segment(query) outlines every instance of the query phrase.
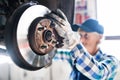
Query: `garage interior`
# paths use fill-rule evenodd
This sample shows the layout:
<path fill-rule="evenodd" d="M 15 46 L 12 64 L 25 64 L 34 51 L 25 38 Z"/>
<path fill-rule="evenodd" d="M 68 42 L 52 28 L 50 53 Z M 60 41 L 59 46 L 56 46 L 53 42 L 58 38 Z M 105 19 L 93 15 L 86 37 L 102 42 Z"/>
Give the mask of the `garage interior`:
<path fill-rule="evenodd" d="M 58 8 L 62 10 L 66 15 L 68 19 L 71 24 L 80 24 L 86 20 L 86 19 L 91 18 L 98 19 L 105 28 L 106 31 L 104 40 L 105 39 L 101 45 L 103 49 L 104 50 L 112 55 L 113 55 L 116 57 L 120 60 L 120 38 L 120 34 L 118 29 L 120 25 L 118 21 L 119 21 L 120 15 L 119 17 L 119 12 L 120 12 L 118 8 L 119 8 L 117 3 L 119 3 L 119 0 L 115 0 L 117 1 L 112 0 L 110 4 L 109 0 L 103 1 L 105 0 L 33 0 L 32 1 L 36 1 L 41 5 L 43 5 L 51 10 L 54 10 Z M 52 61 L 51 65 L 42 68 L 37 70 L 27 70 L 16 65 L 9 55 L 9 51 L 7 51 L 7 50 L 4 39 L 4 31 L 6 24 L 7 20 L 10 18 L 13 13 L 19 6 L 23 4 L 31 1 L 31 0 L 15 0 L 17 1 L 11 0 L 1 0 L 0 3 L 0 80 L 69 80 L 69 76 L 72 69 L 71 70 L 70 64 L 66 61 L 59 60 L 59 61 L 52 60 Z M 105 3 L 108 2 L 108 7 Z M 112 4 L 116 4 L 117 5 L 112 5 Z M 113 16 L 113 12 L 115 13 Z M 106 6 L 107 8 L 103 7 Z M 107 14 L 111 13 L 110 14 L 110 15 Z M 112 45 L 112 49 L 111 47 Z M 103 9 L 104 8 L 106 9 Z"/>

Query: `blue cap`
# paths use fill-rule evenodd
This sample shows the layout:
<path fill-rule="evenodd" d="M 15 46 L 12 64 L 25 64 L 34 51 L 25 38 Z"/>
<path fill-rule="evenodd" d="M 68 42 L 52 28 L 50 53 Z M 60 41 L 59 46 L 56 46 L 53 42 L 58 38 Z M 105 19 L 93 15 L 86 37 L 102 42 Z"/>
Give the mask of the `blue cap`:
<path fill-rule="evenodd" d="M 78 27 L 75 29 L 79 28 L 86 32 L 96 32 L 100 34 L 103 34 L 104 33 L 104 29 L 102 25 L 100 25 L 98 21 L 94 19 L 87 19 L 87 20 L 80 25 L 81 24 L 74 24 L 73 27 L 77 26 L 75 27 Z"/>

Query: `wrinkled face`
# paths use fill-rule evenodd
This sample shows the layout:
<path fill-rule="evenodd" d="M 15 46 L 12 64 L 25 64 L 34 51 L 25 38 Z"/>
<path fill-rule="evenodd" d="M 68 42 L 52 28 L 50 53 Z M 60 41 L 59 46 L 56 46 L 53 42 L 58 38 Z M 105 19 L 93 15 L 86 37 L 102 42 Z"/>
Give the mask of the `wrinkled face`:
<path fill-rule="evenodd" d="M 87 32 L 80 30 L 79 33 L 81 37 L 80 40 L 85 47 L 88 51 L 89 52 L 92 52 L 93 50 L 97 49 L 98 44 L 99 44 L 102 37 L 101 35 L 95 32 Z M 91 51 L 91 50 L 92 50 L 92 51 Z"/>

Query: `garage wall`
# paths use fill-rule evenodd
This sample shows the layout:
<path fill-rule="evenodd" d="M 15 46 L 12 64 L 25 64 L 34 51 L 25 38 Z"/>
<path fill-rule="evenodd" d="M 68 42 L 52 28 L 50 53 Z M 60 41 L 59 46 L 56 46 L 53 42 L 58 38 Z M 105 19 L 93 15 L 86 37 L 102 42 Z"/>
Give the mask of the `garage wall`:
<path fill-rule="evenodd" d="M 74 15 L 74 23 L 80 24 L 85 21 L 85 20 L 89 18 L 93 18 L 96 19 L 97 17 L 97 13 L 95 12 L 97 12 L 96 8 L 97 10 L 96 4 L 96 0 L 75 0 L 75 4 Z"/>

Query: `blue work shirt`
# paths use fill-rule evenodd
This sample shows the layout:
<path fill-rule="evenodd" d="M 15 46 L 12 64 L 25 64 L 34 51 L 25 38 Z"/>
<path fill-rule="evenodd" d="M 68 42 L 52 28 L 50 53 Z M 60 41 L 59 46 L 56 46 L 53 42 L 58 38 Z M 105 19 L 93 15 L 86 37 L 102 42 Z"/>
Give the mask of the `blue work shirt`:
<path fill-rule="evenodd" d="M 54 60 L 67 60 L 70 64 L 72 68 L 72 71 L 70 75 L 70 80 L 82 80 L 81 77 L 81 75 L 87 78 L 86 79 L 86 80 L 90 80 L 88 79 L 93 80 L 114 80 L 114 78 L 116 74 L 116 70 L 118 66 L 119 62 L 114 56 L 109 55 L 105 54 L 99 49 L 97 53 L 95 53 L 97 54 L 93 56 L 88 53 L 86 49 L 81 45 L 83 44 L 78 44 L 78 45 L 74 47 L 71 51 L 66 49 L 58 49 L 56 52 L 56 56 L 55 54 Z"/>

